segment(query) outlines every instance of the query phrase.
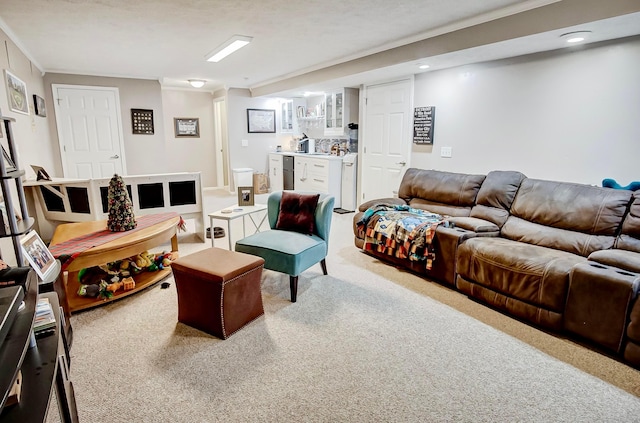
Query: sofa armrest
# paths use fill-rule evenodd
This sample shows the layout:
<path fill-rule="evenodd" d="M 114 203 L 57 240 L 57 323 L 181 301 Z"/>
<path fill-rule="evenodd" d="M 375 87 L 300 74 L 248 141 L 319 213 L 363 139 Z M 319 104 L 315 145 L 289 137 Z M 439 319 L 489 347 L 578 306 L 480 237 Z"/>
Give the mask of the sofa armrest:
<path fill-rule="evenodd" d="M 406 201 L 399 198 L 394 197 L 390 198 L 383 198 L 370 200 L 361 204 L 358 208 L 359 211 L 364 212 L 369 208 L 376 205 L 380 204 L 399 205 L 407 205 Z"/>
<path fill-rule="evenodd" d="M 626 250 L 616 249 L 610 249 L 606 250 L 601 250 L 591 253 L 588 257 L 589 260 L 605 265 L 619 268 L 631 272 L 640 273 L 640 253 Z"/>
<path fill-rule="evenodd" d="M 640 274 L 625 271 L 618 268 L 590 261 L 575 264 L 571 270 L 569 278 L 569 286 L 563 320 L 565 330 L 581 336 L 617 353 L 621 351 L 630 310 L 640 288 Z"/>
<path fill-rule="evenodd" d="M 499 232 L 500 228 L 495 224 L 489 221 L 482 219 L 471 217 L 452 217 L 447 220 L 455 225 L 455 227 L 464 229 L 478 233 L 486 233 Z"/>

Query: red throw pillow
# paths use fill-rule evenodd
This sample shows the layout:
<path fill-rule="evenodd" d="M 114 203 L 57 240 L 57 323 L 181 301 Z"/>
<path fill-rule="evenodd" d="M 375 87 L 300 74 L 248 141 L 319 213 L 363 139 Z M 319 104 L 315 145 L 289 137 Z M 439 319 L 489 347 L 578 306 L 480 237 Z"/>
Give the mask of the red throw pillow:
<path fill-rule="evenodd" d="M 300 194 L 289 191 L 283 191 L 280 205 L 280 209 L 276 225 L 276 229 L 286 230 L 298 232 L 309 235 L 313 234 L 314 228 L 314 217 L 320 194 Z"/>

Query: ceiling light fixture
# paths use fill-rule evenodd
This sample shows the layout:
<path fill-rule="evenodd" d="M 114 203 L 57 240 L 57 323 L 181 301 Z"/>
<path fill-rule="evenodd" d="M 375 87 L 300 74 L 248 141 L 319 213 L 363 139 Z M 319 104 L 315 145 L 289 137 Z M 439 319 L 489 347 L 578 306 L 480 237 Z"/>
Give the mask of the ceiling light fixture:
<path fill-rule="evenodd" d="M 189 79 L 188 81 L 191 86 L 195 88 L 200 88 L 204 86 L 206 82 L 207 81 L 194 79 Z"/>
<path fill-rule="evenodd" d="M 239 35 L 234 35 L 234 36 L 221 45 L 217 48 L 205 56 L 207 61 L 214 62 L 218 62 L 227 56 L 250 43 L 252 41 L 252 37 L 243 36 Z"/>
<path fill-rule="evenodd" d="M 419 65 L 419 69 L 428 69 L 430 66 L 426 64 L 421 64 L 423 65 Z"/>
<path fill-rule="evenodd" d="M 567 33 L 561 35 L 560 37 L 568 43 L 573 43 L 571 44 L 578 43 L 584 41 L 588 38 L 591 33 L 591 31 L 577 31 L 573 32 Z"/>

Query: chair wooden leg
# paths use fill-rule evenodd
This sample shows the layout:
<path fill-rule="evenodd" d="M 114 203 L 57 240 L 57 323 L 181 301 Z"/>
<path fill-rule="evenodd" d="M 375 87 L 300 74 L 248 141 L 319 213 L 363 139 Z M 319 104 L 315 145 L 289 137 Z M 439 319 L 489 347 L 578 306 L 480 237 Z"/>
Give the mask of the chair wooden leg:
<path fill-rule="evenodd" d="M 295 303 L 297 300 L 297 294 L 298 280 L 298 276 L 290 276 L 290 284 L 291 298 L 291 302 Z"/>
<path fill-rule="evenodd" d="M 323 274 L 325 275 L 329 274 L 327 272 L 326 261 L 324 258 L 320 263 L 322 268 Z"/>

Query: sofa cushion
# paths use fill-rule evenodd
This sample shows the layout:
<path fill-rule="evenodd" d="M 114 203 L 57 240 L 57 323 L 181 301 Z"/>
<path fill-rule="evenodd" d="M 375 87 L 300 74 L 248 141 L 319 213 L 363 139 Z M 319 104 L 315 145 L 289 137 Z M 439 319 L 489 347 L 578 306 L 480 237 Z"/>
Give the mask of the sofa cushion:
<path fill-rule="evenodd" d="M 475 203 L 476 196 L 485 178 L 485 175 L 476 175 L 410 168 L 406 172 L 402 180 L 398 193 L 399 198 L 406 200 L 411 207 L 425 209 L 434 213 L 455 216 L 468 216 L 471 208 Z M 432 206 L 441 208 L 440 209 L 428 208 Z M 446 208 L 450 213 L 441 211 Z"/>
<path fill-rule="evenodd" d="M 509 215 L 508 210 L 510 209 L 514 199 L 522 181 L 527 177 L 520 172 L 514 171 L 491 171 L 487 175 L 478 193 L 476 200 L 476 204 L 471 211 L 470 216 L 489 221 L 494 223 L 500 227 L 505 223 Z"/>
<path fill-rule="evenodd" d="M 298 232 L 309 235 L 313 234 L 314 228 L 315 212 L 319 198 L 319 194 L 301 194 L 283 190 L 278 217 L 275 228 L 278 229 Z"/>
<path fill-rule="evenodd" d="M 621 224 L 631 197 L 631 192 L 571 183 L 530 179 L 525 179 L 521 184 L 510 211 L 511 214 L 502 228 L 502 236 L 512 240 L 558 249 L 587 257 L 593 251 L 612 247 Z"/>
<path fill-rule="evenodd" d="M 570 270 L 577 263 L 587 261 L 584 257 L 562 251 L 496 237 L 478 237 L 467 239 L 457 249 L 457 273 L 466 279 L 523 302 L 561 313 L 564 308 L 568 287 Z"/>
<path fill-rule="evenodd" d="M 631 198 L 632 192 L 572 183 L 531 179 L 527 178 L 522 182 L 510 211 L 512 215 L 532 222 L 556 228 L 596 235 L 615 236 L 621 224 Z"/>

